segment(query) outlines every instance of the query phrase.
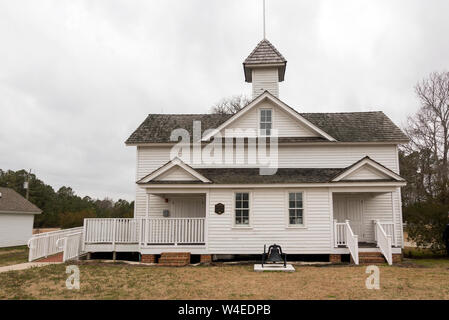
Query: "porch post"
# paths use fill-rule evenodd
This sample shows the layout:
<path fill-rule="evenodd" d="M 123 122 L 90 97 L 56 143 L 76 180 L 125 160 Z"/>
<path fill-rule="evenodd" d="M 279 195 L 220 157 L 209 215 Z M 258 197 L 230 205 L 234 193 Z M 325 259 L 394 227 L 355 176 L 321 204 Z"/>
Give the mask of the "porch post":
<path fill-rule="evenodd" d="M 208 229 L 209 219 L 210 201 L 210 189 L 206 191 L 205 208 L 205 217 L 203 234 L 203 238 L 205 243 L 206 249 L 207 251 L 208 249 Z"/>
<path fill-rule="evenodd" d="M 336 233 L 337 229 L 336 224 L 336 220 L 334 219 L 333 208 L 333 195 L 331 190 L 329 189 L 328 199 L 329 203 L 329 207 L 330 219 L 331 227 L 333 231 L 333 234 L 331 234 L 331 247 L 333 244 L 335 248 L 338 247 L 337 242 L 337 235 Z"/>
<path fill-rule="evenodd" d="M 147 192 L 146 195 L 146 212 L 145 227 L 143 228 L 144 232 L 144 238 L 143 236 L 145 246 L 148 245 L 149 229 L 149 204 L 150 196 Z"/>
<path fill-rule="evenodd" d="M 150 194 L 146 193 L 146 218 L 149 218 L 149 195 Z"/>
<path fill-rule="evenodd" d="M 391 196 L 392 214 L 393 228 L 392 233 L 393 231 L 393 236 L 392 243 L 395 245 L 393 246 L 397 246 L 396 233 L 396 213 L 394 199 L 394 194 L 393 190 L 390 194 Z"/>
<path fill-rule="evenodd" d="M 337 228 L 337 220 L 335 220 L 337 219 L 333 220 L 333 231 L 334 247 L 336 248 L 338 247 L 338 243 Z"/>

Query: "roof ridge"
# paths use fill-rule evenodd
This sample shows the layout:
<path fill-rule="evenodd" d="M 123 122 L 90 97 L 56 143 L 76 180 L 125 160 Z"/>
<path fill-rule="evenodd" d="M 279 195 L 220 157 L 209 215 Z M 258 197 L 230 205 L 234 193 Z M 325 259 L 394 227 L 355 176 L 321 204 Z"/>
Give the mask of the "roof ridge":
<path fill-rule="evenodd" d="M 213 115 L 213 113 L 172 113 L 168 114 L 158 113 L 150 113 L 147 115 L 152 116 L 150 115 L 167 116 L 188 116 L 205 115 Z"/>
<path fill-rule="evenodd" d="M 356 111 L 352 112 L 348 111 L 349 112 L 300 112 L 300 114 L 359 114 L 376 113 L 385 113 L 382 111 Z"/>

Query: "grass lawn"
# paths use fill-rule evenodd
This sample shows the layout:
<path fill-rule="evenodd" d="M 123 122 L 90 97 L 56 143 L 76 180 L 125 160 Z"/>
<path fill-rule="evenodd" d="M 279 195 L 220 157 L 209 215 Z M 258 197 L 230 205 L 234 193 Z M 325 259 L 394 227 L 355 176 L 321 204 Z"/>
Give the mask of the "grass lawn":
<path fill-rule="evenodd" d="M 17 247 L 0 248 L 0 266 L 4 266 L 17 264 L 21 263 L 28 262 L 28 247 L 26 246 L 19 246 Z"/>
<path fill-rule="evenodd" d="M 252 271 L 253 265 L 243 265 L 227 266 L 223 265 L 174 268 L 141 266 L 137 265 L 98 263 L 79 263 L 81 288 L 79 291 L 65 289 L 66 276 L 64 264 L 26 270 L 0 273 L 0 299 L 444 299 L 449 299 L 449 259 L 437 259 L 433 263 L 425 264 L 417 263 L 413 260 L 406 260 L 402 264 L 393 266 L 380 266 L 380 290 L 367 290 L 365 286 L 366 275 L 364 266 L 296 266 L 296 273 L 256 273 Z"/>

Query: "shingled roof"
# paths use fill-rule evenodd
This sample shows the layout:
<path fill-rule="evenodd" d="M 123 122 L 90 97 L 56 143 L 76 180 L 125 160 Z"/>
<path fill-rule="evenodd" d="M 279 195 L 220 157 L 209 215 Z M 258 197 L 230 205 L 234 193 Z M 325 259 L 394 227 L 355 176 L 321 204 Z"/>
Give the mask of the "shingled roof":
<path fill-rule="evenodd" d="M 246 59 L 243 64 L 244 65 L 245 77 L 245 82 L 252 82 L 252 77 L 251 66 L 264 65 L 279 65 L 279 81 L 283 81 L 285 73 L 286 65 L 287 61 L 277 49 L 266 39 L 261 41 Z"/>
<path fill-rule="evenodd" d="M 246 59 L 243 64 L 270 64 L 287 63 L 286 59 L 282 55 L 268 40 L 265 39 L 258 43 L 256 47 Z"/>
<path fill-rule="evenodd" d="M 22 213 L 39 214 L 42 212 L 39 208 L 29 201 L 12 189 L 8 188 L 0 187 L 0 213 Z"/>
<path fill-rule="evenodd" d="M 259 169 L 255 168 L 209 168 L 207 169 L 194 169 L 199 173 L 208 179 L 211 184 L 282 184 L 315 183 L 332 183 L 332 179 L 346 170 L 341 168 L 279 168 L 275 174 L 271 175 L 260 175 Z M 154 180 L 147 182 L 137 182 L 140 184 L 145 185 L 190 184 L 210 184 L 199 181 L 167 181 Z M 344 181 L 345 183 L 368 182 L 397 182 L 393 179 L 378 179 L 376 180 L 364 180 Z"/>
<path fill-rule="evenodd" d="M 404 142 L 408 141 L 407 136 L 382 112 L 353 112 L 349 113 L 298 113 L 303 117 L 340 142 Z M 193 121 L 201 121 L 202 127 L 202 133 L 207 129 L 215 129 L 231 117 L 231 115 L 207 114 L 150 114 L 128 139 L 125 143 L 129 145 L 151 143 L 170 143 L 170 137 L 171 133 L 174 129 L 181 128 L 186 129 L 193 137 Z M 326 142 L 327 140 L 319 138 L 279 138 L 279 143 L 296 142 Z"/>
<path fill-rule="evenodd" d="M 202 134 L 206 129 L 214 129 L 224 122 L 229 119 L 232 115 L 208 114 L 150 114 L 145 120 L 134 132 L 127 140 L 125 144 L 154 143 L 171 143 L 170 138 L 171 132 L 175 129 L 181 128 L 187 130 L 192 138 L 193 136 L 193 121 L 201 121 Z"/>

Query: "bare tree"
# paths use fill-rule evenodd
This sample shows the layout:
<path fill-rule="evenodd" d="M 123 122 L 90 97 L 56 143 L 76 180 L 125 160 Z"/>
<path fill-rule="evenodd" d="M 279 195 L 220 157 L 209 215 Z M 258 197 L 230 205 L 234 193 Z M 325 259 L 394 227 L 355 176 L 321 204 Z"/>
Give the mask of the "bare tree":
<path fill-rule="evenodd" d="M 222 99 L 221 101 L 213 105 L 211 112 L 211 113 L 216 114 L 234 114 L 236 113 L 246 106 L 251 102 L 249 98 L 247 96 L 243 95 L 236 95 L 234 96 Z"/>
<path fill-rule="evenodd" d="M 421 103 L 421 107 L 415 115 L 408 118 L 408 126 L 405 130 L 411 140 L 410 144 L 404 148 L 407 154 L 418 153 L 420 156 L 419 170 L 421 174 L 421 182 L 425 187 L 425 191 L 429 197 L 439 197 L 441 202 L 445 204 L 449 204 L 449 178 L 448 174 L 449 138 L 449 72 L 444 72 L 440 73 L 433 73 L 427 78 L 422 81 L 415 87 L 416 93 Z"/>

